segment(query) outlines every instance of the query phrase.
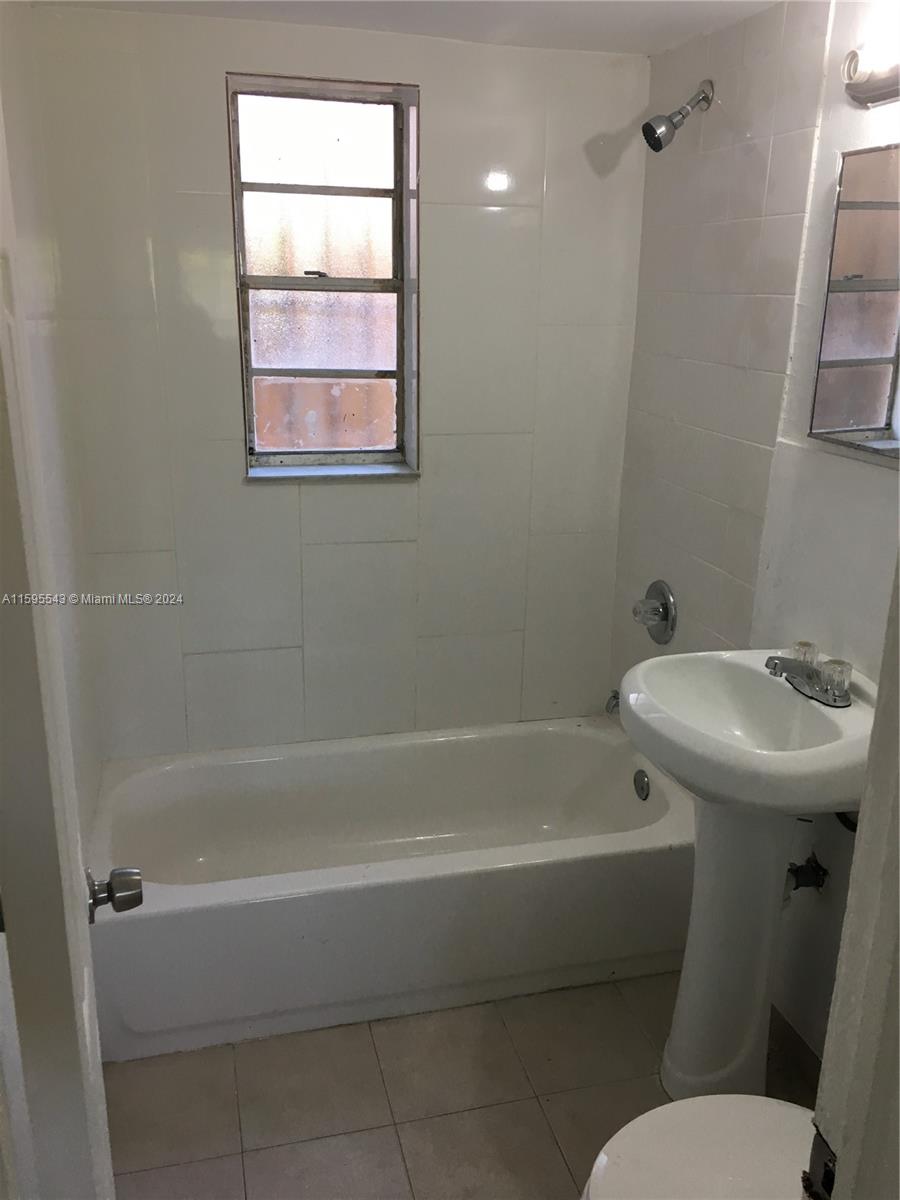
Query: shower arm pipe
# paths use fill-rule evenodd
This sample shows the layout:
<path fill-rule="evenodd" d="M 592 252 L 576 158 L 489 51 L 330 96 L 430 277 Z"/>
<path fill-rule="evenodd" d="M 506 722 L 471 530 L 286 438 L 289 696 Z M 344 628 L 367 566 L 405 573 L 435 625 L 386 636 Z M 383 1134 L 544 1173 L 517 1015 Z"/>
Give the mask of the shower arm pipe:
<path fill-rule="evenodd" d="M 712 101 L 711 92 L 704 85 L 697 92 L 681 106 L 670 114 L 670 118 L 676 129 L 681 127 L 686 119 L 691 115 L 695 108 L 699 106 L 705 109 L 709 107 Z"/>

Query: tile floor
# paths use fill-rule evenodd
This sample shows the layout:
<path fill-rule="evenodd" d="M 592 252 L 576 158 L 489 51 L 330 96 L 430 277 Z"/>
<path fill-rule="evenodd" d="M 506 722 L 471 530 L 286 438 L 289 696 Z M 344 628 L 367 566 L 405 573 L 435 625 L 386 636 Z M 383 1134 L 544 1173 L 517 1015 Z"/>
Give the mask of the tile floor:
<path fill-rule="evenodd" d="M 656 1074 L 674 1003 L 677 973 L 526 996 L 446 1011 L 302 1033 L 107 1066 L 106 1082 L 118 1200 L 575 1200 L 603 1143 L 627 1121 L 667 1101 Z M 815 1093 L 815 1058 L 776 1013 L 770 1048 L 769 1093 L 812 1106 Z"/>

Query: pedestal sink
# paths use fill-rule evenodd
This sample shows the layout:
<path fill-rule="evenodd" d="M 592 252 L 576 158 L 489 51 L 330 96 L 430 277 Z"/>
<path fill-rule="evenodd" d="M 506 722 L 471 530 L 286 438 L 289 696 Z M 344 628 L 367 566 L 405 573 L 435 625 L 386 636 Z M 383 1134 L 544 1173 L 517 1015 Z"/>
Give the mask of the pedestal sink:
<path fill-rule="evenodd" d="M 849 708 L 830 708 L 796 692 L 785 679 L 770 677 L 764 665 L 772 650 L 670 655 L 645 661 L 627 672 L 620 687 L 622 722 L 637 748 L 694 794 L 696 817 L 694 882 L 689 930 L 673 1024 L 663 1057 L 661 1076 L 666 1091 L 675 1099 L 713 1093 L 764 1093 L 766 1057 L 774 953 L 795 817 L 859 808 L 876 694 L 873 682 L 854 674 Z"/>

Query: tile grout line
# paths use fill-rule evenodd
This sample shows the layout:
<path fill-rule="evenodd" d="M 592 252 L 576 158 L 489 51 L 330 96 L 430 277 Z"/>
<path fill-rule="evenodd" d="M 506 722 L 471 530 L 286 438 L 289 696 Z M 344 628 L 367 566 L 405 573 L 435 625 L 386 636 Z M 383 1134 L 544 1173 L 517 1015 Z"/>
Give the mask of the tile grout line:
<path fill-rule="evenodd" d="M 472 1112 L 479 1112 L 491 1109 L 506 1107 L 513 1104 L 520 1104 L 539 1098 L 534 1094 L 527 1096 L 523 1096 L 513 1099 L 495 1101 L 485 1104 L 473 1105 L 466 1108 L 456 1109 L 426 1115 L 397 1122 L 397 1127 L 418 1124 L 428 1121 L 441 1120 L 446 1117 L 457 1116 Z"/>
<path fill-rule="evenodd" d="M 543 1106 L 538 1098 L 538 1104 L 539 1110 L 555 1144 L 562 1160 L 575 1188 L 576 1193 L 580 1195 L 582 1190 L 579 1186 L 578 1182 L 575 1177 L 573 1169 L 556 1135 L 555 1131 Z"/>
<path fill-rule="evenodd" d="M 613 1078 L 599 1083 L 588 1084 L 573 1088 L 567 1088 L 544 1092 L 537 1096 L 538 1100 L 555 1098 L 599 1088 L 612 1087 L 617 1087 L 622 1084 L 643 1080 L 659 1080 L 659 1073 L 658 1069 L 648 1074 L 646 1073 Z"/>
<path fill-rule="evenodd" d="M 658 1049 L 654 1040 L 645 1025 L 637 1009 L 626 998 L 619 986 L 619 980 L 613 980 L 612 983 L 623 1006 L 636 1025 L 652 1051 L 657 1061 L 656 1075 L 659 1076 L 662 1063 L 663 1050 Z M 650 976 L 644 978 L 654 978 Z"/>
<path fill-rule="evenodd" d="M 242 1122 L 239 1083 L 238 1078 L 236 1044 L 230 1042 L 236 1107 L 240 1148 L 241 1169 L 244 1200 L 247 1198 L 247 1187 Z"/>
<path fill-rule="evenodd" d="M 542 1097 L 538 1092 L 502 1011 L 502 1001 L 488 1001 L 485 1006 L 494 1009 L 514 1057 L 519 1063 L 529 1092 L 527 1096 L 519 1096 L 421 1116 L 404 1122 L 399 1121 L 387 1087 L 383 1065 L 374 1034 L 374 1021 L 365 1022 L 378 1069 L 389 1111 L 389 1121 L 383 1124 L 367 1125 L 357 1129 L 344 1129 L 310 1138 L 292 1138 L 283 1142 L 251 1148 L 260 1150 L 273 1149 L 279 1146 L 300 1145 L 372 1129 L 394 1128 L 397 1137 L 408 1182 L 413 1195 L 415 1195 L 408 1165 L 399 1133 L 400 1126 L 453 1115 L 501 1107 L 536 1098 L 549 1124 L 549 1118 L 541 1102 Z M 248 1151 L 243 1140 L 239 1077 L 236 1052 L 242 1043 L 225 1043 L 231 1051 L 233 1087 L 238 1121 L 239 1145 L 242 1158 L 242 1174 L 245 1190 L 246 1186 L 245 1156 Z M 620 1084 L 632 1079 L 658 1077 L 658 1069 L 654 1073 L 627 1076 L 543 1093 L 545 1098 L 579 1092 L 597 1086 Z M 624 1010 L 628 1012 L 641 1034 L 651 1046 L 656 1058 L 656 1050 L 637 1013 L 621 993 L 619 981 L 610 980 Z M 228 1153 L 198 1158 L 188 1158 L 177 1162 L 160 1164 L 140 1168 L 136 1171 L 120 1172 L 124 1175 L 163 1167 L 181 1167 L 203 1161 L 210 1161 L 233 1156 Z M 571 1167 L 551 1125 L 551 1133 L 570 1173 Z M 550 991 L 565 991 L 574 990 L 567 988 Z"/>
<path fill-rule="evenodd" d="M 162 1170 L 175 1169 L 192 1166 L 202 1163 L 214 1162 L 229 1158 L 242 1157 L 242 1151 L 236 1151 L 228 1154 L 208 1156 L 200 1158 L 189 1159 L 147 1167 L 138 1168 L 134 1170 L 114 1172 L 114 1178 L 123 1178 Z"/>
<path fill-rule="evenodd" d="M 490 1004 L 494 1008 L 503 1027 L 504 1031 L 525 1075 L 525 1077 L 532 1091 L 532 1098 L 538 1099 L 538 1094 L 534 1082 L 529 1072 L 526 1064 L 520 1053 L 517 1045 L 504 1017 L 500 1004 L 496 1001 L 491 1001 Z M 514 999 L 519 997 L 510 997 Z"/>
<path fill-rule="evenodd" d="M 242 1153 L 246 1154 L 266 1152 L 270 1150 L 281 1149 L 292 1146 L 303 1146 L 362 1133 L 395 1128 L 393 1121 L 382 1124 L 353 1128 L 325 1134 L 318 1134 L 314 1137 L 295 1139 L 291 1141 L 280 1142 L 249 1148 Z M 179 1163 L 178 1166 L 189 1165 L 188 1163 Z"/>
<path fill-rule="evenodd" d="M 532 1090 L 534 1098 L 543 1119 L 550 1132 L 553 1141 L 577 1193 L 579 1188 L 569 1161 L 562 1148 L 542 1103 L 530 1074 L 506 1022 L 499 1004 L 492 1002 L 497 1011 L 500 1020 Z"/>
<path fill-rule="evenodd" d="M 268 1144 L 261 1146 L 248 1148 L 222 1155 L 206 1156 L 202 1158 L 191 1158 L 149 1167 L 143 1167 L 132 1171 L 118 1172 L 121 1177 L 142 1174 L 147 1172 L 193 1166 L 199 1163 L 213 1162 L 228 1158 L 239 1157 L 243 1158 L 250 1153 L 260 1153 L 271 1150 L 280 1149 L 290 1146 L 303 1146 L 353 1135 L 359 1133 L 390 1129 L 397 1132 L 400 1149 L 406 1171 L 409 1177 L 408 1169 L 399 1136 L 399 1126 L 416 1124 L 426 1121 L 439 1120 L 445 1117 L 460 1115 L 471 1112 L 479 1112 L 524 1103 L 532 1099 L 536 1100 L 543 1111 L 542 1098 L 550 1099 L 590 1090 L 598 1087 L 613 1086 L 639 1079 L 646 1080 L 659 1079 L 658 1070 L 648 1075 L 626 1076 L 578 1087 L 540 1093 L 532 1091 L 532 1095 L 444 1111 L 400 1121 L 393 1119 L 388 1123 L 343 1130 L 334 1133 L 322 1134 L 309 1138 L 302 1138 Z M 392 1118 L 394 1114 L 388 1097 Z M 531 1082 L 526 1073 L 530 1087 Z M 560 1146 L 560 1151 L 566 1158 Z M 412 1190 L 411 1178 L 409 1183 Z"/>
<path fill-rule="evenodd" d="M 398 1123 L 384 1074 L 384 1068 L 381 1060 L 373 1030 L 373 1022 L 369 1020 L 366 1024 L 378 1069 L 391 1117 L 391 1125 L 400 1154 L 411 1198 L 415 1198 L 415 1192 L 408 1164 L 399 1132 Z"/>

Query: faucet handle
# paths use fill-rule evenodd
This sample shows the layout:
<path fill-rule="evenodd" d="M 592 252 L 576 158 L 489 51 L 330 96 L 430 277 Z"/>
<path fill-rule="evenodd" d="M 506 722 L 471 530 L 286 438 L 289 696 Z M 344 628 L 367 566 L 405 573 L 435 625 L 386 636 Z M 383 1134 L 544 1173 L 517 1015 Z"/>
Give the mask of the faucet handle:
<path fill-rule="evenodd" d="M 822 673 L 823 683 L 827 691 L 833 695 L 843 695 L 848 693 L 852 674 L 852 664 L 848 661 L 836 659 L 829 659 L 822 664 Z"/>
<path fill-rule="evenodd" d="M 633 603 L 632 614 L 634 621 L 645 626 L 650 626 L 666 619 L 666 610 L 664 604 L 656 599 L 645 598 Z"/>
<path fill-rule="evenodd" d="M 815 666 L 818 661 L 819 653 L 816 643 L 809 641 L 800 640 L 794 643 L 791 653 L 791 657 L 798 661 L 811 666 Z"/>

